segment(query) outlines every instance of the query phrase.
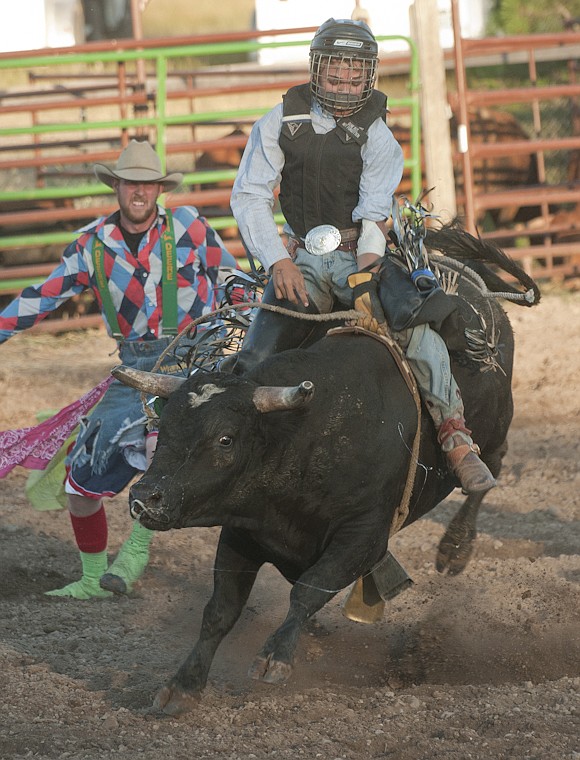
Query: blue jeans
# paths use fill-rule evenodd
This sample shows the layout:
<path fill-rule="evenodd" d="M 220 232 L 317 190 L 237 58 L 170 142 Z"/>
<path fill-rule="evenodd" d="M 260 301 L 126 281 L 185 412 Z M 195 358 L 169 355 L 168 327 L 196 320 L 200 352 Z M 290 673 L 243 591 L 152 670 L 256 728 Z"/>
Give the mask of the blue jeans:
<path fill-rule="evenodd" d="M 403 350 L 415 377 L 421 394 L 427 404 L 437 428 L 445 419 L 462 417 L 464 412 L 460 391 L 452 374 L 448 349 L 440 335 L 427 324 L 423 324 L 408 330 L 393 334 L 395 338 Z"/>
<path fill-rule="evenodd" d="M 336 298 L 350 308 L 352 301 L 352 291 L 348 284 L 347 279 L 349 275 L 357 271 L 357 264 L 355 254 L 350 252 L 334 251 L 320 256 L 311 254 L 302 248 L 297 248 L 294 261 L 304 276 L 306 287 L 309 297 L 320 313 L 329 313 L 332 309 Z"/>

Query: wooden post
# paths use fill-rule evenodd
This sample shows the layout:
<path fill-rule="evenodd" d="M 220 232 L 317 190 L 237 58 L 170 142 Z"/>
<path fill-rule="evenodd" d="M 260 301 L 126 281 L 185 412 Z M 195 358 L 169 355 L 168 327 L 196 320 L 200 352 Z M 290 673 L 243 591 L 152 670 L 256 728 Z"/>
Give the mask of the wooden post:
<path fill-rule="evenodd" d="M 138 0 L 130 0 L 133 36 L 135 40 L 143 40 L 142 17 L 141 19 L 142 3 Z M 147 78 L 145 62 L 143 59 L 136 59 L 136 73 L 138 86 L 145 96 L 147 89 Z M 135 105 L 136 116 L 140 116 L 147 115 L 148 109 L 148 105 Z M 148 137 L 147 128 L 141 127 L 136 128 L 136 135 Z"/>
<path fill-rule="evenodd" d="M 464 224 L 467 231 L 473 234 L 477 234 L 476 223 L 473 170 L 471 158 L 471 134 L 469 114 L 467 103 L 468 92 L 461 31 L 458 0 L 451 0 L 454 37 L 454 51 L 456 84 L 459 108 L 457 141 L 459 151 L 462 157 L 463 173 L 464 208 Z"/>
<path fill-rule="evenodd" d="M 453 169 L 453 157 L 449 123 L 450 111 L 448 103 L 444 59 L 439 37 L 440 27 L 437 0 L 416 0 L 410 9 L 412 36 L 418 48 L 421 85 L 420 95 L 425 169 L 425 189 L 433 188 L 425 202 L 432 203 L 434 213 L 440 216 L 442 221 L 449 221 L 456 216 L 457 210 Z"/>
<path fill-rule="evenodd" d="M 141 13 L 141 4 L 140 0 L 131 0 L 130 5 L 131 11 L 133 36 L 135 40 L 143 40 L 143 33 Z M 138 59 L 136 63 L 137 71 L 137 78 L 139 83 L 144 86 L 146 85 L 146 78 L 145 63 L 142 59 Z"/>

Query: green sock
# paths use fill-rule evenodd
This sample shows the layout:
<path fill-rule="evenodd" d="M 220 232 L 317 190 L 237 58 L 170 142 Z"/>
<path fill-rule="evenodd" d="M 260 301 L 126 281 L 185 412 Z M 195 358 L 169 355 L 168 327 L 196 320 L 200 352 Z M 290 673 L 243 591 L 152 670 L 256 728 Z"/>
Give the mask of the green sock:
<path fill-rule="evenodd" d="M 145 528 L 136 522 L 130 536 L 122 546 L 116 558 L 108 570 L 100 579 L 101 588 L 119 594 L 125 594 L 131 591 L 134 583 L 142 575 L 149 561 L 149 546 L 155 532 Z"/>
<path fill-rule="evenodd" d="M 46 592 L 46 595 L 53 596 L 68 597 L 83 600 L 87 600 L 93 598 L 106 598 L 112 596 L 111 593 L 101 588 L 99 584 L 100 579 L 107 566 L 107 550 L 96 553 L 90 553 L 80 552 L 81 563 L 83 572 L 81 579 L 70 584 L 62 588 Z"/>

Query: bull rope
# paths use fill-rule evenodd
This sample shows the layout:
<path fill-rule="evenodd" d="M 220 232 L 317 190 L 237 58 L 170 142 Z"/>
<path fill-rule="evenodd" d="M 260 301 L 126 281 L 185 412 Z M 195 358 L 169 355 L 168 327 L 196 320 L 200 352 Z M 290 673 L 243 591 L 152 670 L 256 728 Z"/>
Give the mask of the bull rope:
<path fill-rule="evenodd" d="M 183 337 L 199 325 L 219 315 L 234 311 L 241 311 L 256 308 L 264 309 L 295 318 L 322 322 L 326 321 L 347 320 L 355 321 L 367 315 L 356 310 L 348 310 L 332 312 L 325 314 L 303 314 L 276 305 L 256 302 L 251 301 L 238 304 L 229 304 L 204 314 L 194 320 L 176 335 L 169 345 L 163 350 L 151 371 L 156 372 L 161 365 L 165 356 L 171 352 Z M 140 396 L 145 414 L 151 423 L 156 419 L 156 415 L 150 409 L 148 403 L 148 395 L 141 391 Z"/>
<path fill-rule="evenodd" d="M 229 304 L 204 314 L 194 320 L 176 336 L 161 354 L 155 365 L 151 371 L 155 372 L 160 366 L 164 357 L 174 348 L 185 335 L 200 324 L 210 320 L 214 317 L 232 311 L 239 311 L 257 308 L 263 309 L 284 315 L 309 321 L 318 321 L 355 320 L 368 315 L 356 310 L 347 310 L 327 313 L 325 314 L 305 314 L 293 311 L 289 309 L 271 304 L 257 302 L 246 302 L 238 304 Z"/>
<path fill-rule="evenodd" d="M 356 321 L 369 315 L 353 309 L 322 314 L 307 314 L 301 313 L 275 305 L 252 301 L 238 304 L 229 304 L 204 314 L 194 320 L 178 334 L 160 356 L 152 371 L 156 371 L 159 367 L 163 358 L 172 350 L 182 337 L 198 325 L 224 313 L 259 308 L 278 313 L 282 315 L 309 321 L 333 321 L 342 319 L 346 321 Z M 535 295 L 532 289 L 524 293 L 517 293 L 489 291 L 483 279 L 472 269 L 465 264 L 443 254 L 439 253 L 433 259 L 436 266 L 441 264 L 443 268 L 451 271 L 446 292 L 452 293 L 455 284 L 453 275 L 469 277 L 479 289 L 483 297 L 488 299 L 495 298 L 513 301 L 525 301 L 529 303 L 535 303 Z"/>

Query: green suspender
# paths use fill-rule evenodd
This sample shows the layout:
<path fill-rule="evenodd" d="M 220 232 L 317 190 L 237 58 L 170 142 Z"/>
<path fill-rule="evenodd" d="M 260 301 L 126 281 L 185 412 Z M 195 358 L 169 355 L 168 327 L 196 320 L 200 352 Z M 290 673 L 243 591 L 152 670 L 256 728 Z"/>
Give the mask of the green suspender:
<path fill-rule="evenodd" d="M 166 209 L 167 226 L 162 235 L 162 252 L 163 274 L 162 281 L 163 335 L 177 335 L 177 277 L 176 246 L 172 213 L 169 209 Z"/>
<path fill-rule="evenodd" d="M 162 253 L 162 295 L 163 317 L 163 335 L 177 335 L 177 268 L 175 239 L 173 229 L 173 220 L 171 212 L 167 209 L 167 226 L 161 237 Z M 115 309 L 112 302 L 105 271 L 104 260 L 104 243 L 95 235 L 92 247 L 92 256 L 97 286 L 100 294 L 106 318 L 111 328 L 113 337 L 118 340 L 122 340 L 123 336 L 120 330 Z"/>
<path fill-rule="evenodd" d="M 104 259 L 104 243 L 95 235 L 92 248 L 92 256 L 97 286 L 101 297 L 103 308 L 108 322 L 111 328 L 113 337 L 117 340 L 122 340 L 124 336 L 121 333 L 115 309 L 113 305 L 105 272 Z"/>

